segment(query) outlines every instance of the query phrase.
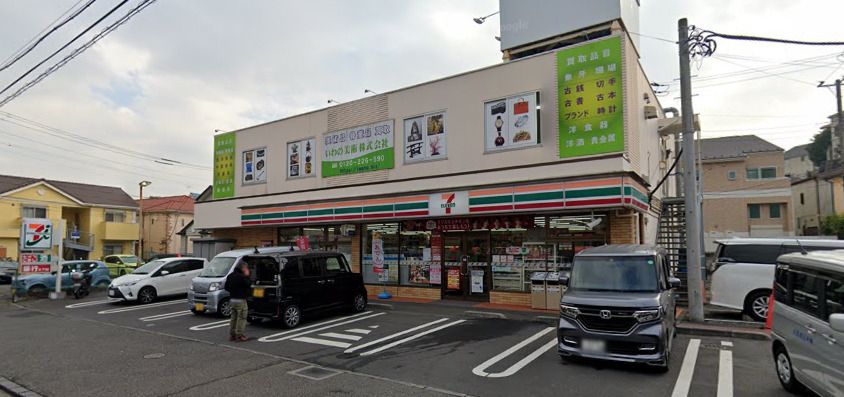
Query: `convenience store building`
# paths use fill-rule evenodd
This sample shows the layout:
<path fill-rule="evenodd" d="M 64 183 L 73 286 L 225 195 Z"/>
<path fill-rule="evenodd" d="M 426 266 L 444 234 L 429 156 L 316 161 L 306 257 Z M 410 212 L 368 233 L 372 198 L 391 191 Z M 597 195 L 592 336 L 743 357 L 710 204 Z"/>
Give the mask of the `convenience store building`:
<path fill-rule="evenodd" d="M 344 253 L 355 272 L 361 272 L 371 294 L 387 288 L 394 296 L 431 299 L 462 299 L 530 306 L 530 275 L 537 270 L 557 270 L 570 264 L 575 253 L 587 247 L 613 243 L 654 243 L 658 221 L 659 199 L 672 193 L 671 178 L 664 178 L 674 157 L 672 135 L 665 133 L 673 120 L 666 118 L 639 63 L 636 44 L 620 19 L 589 27 L 587 33 L 558 36 L 559 48 L 476 70 L 215 136 L 215 185 L 195 204 L 195 228 L 210 232 L 212 241 L 226 241 L 237 247 L 292 245 Z"/>

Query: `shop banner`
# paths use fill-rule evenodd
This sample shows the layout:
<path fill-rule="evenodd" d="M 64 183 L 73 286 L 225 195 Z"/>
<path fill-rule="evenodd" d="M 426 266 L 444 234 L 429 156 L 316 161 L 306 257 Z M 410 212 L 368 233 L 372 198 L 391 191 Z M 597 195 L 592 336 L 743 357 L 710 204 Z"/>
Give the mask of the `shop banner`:
<path fill-rule="evenodd" d="M 485 126 L 485 151 L 494 151 L 536 145 L 540 143 L 539 118 L 539 92 L 528 92 L 490 101 L 484 104 Z"/>
<path fill-rule="evenodd" d="M 265 183 L 267 178 L 266 155 L 266 147 L 262 148 L 244 151 L 242 154 L 242 162 L 243 166 L 242 179 L 242 184 L 254 184 Z"/>
<path fill-rule="evenodd" d="M 214 136 L 214 155 L 213 198 L 217 199 L 233 197 L 235 192 L 234 187 L 235 164 L 234 160 L 235 150 L 235 133 L 226 133 Z"/>
<path fill-rule="evenodd" d="M 446 118 L 446 112 L 436 112 L 404 120 L 404 155 L 405 163 L 409 163 L 428 160 L 442 159 L 446 157 L 446 135 L 447 131 L 445 122 Z"/>
<path fill-rule="evenodd" d="M 430 265 L 430 274 L 429 283 L 433 285 L 441 285 L 441 264 L 435 263 Z"/>
<path fill-rule="evenodd" d="M 484 278 L 485 270 L 471 270 L 470 275 L 471 273 L 471 293 L 484 293 Z"/>
<path fill-rule="evenodd" d="M 372 263 L 373 269 L 383 269 L 385 261 L 384 255 L 383 244 L 383 240 L 379 238 L 372 239 Z"/>
<path fill-rule="evenodd" d="M 23 231 L 20 237 L 20 246 L 21 250 L 48 250 L 52 248 L 53 236 L 53 227 L 51 219 L 31 218 L 24 218 L 22 222 L 22 227 Z"/>
<path fill-rule="evenodd" d="M 393 139 L 394 120 L 389 120 L 378 123 L 324 134 L 324 154 L 321 165 L 321 176 L 326 177 L 345 175 L 394 168 L 394 144 Z"/>
<path fill-rule="evenodd" d="M 314 153 L 316 153 L 315 138 L 307 138 L 309 139 L 300 140 L 287 143 L 287 178 L 292 178 L 309 177 L 315 175 L 315 160 Z"/>
<path fill-rule="evenodd" d="M 22 253 L 20 256 L 20 273 L 49 273 L 52 271 L 53 259 L 51 254 Z"/>
<path fill-rule="evenodd" d="M 460 281 L 460 268 L 447 268 L 447 288 L 450 290 L 461 290 Z"/>
<path fill-rule="evenodd" d="M 622 74 L 622 42 L 620 36 L 616 36 L 562 50 L 557 53 L 557 72 L 559 113 L 559 148 L 560 158 L 567 158 L 605 153 L 620 152 L 624 150 L 623 83 Z"/>
<path fill-rule="evenodd" d="M 440 262 L 442 259 L 442 235 L 437 233 L 432 233 L 430 242 L 431 246 L 431 260 L 434 262 Z"/>
<path fill-rule="evenodd" d="M 307 251 L 310 249 L 309 246 L 309 240 L 308 236 L 297 236 L 296 238 L 296 242 L 297 248 L 301 251 Z"/>

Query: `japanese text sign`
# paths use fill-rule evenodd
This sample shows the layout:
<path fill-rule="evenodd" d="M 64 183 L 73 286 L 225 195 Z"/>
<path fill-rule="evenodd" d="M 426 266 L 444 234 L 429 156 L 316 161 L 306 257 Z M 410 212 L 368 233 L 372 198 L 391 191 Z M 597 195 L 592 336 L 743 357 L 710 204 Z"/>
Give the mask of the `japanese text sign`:
<path fill-rule="evenodd" d="M 22 253 L 20 264 L 21 264 L 20 271 L 22 273 L 47 273 L 51 272 L 52 264 L 52 255 L 46 254 Z"/>
<path fill-rule="evenodd" d="M 235 133 L 227 133 L 214 136 L 214 156 L 213 197 L 215 199 L 234 197 L 235 143 Z"/>
<path fill-rule="evenodd" d="M 615 36 L 559 51 L 557 55 L 557 71 L 559 118 L 559 148 L 560 158 L 566 158 L 624 151 L 624 128 L 623 105 L 622 44 L 621 37 Z"/>
<path fill-rule="evenodd" d="M 389 120 L 372 124 L 324 134 L 323 157 L 321 164 L 321 176 L 326 177 L 352 174 L 394 168 L 394 145 L 393 140 L 394 120 Z"/>

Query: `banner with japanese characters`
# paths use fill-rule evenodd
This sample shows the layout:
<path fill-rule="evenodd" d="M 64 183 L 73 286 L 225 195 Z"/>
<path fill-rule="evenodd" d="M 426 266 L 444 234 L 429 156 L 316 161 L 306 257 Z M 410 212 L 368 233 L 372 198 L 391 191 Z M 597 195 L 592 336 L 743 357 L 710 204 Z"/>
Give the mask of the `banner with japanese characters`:
<path fill-rule="evenodd" d="M 409 163 L 426 160 L 442 159 L 446 157 L 446 112 L 436 112 L 404 120 L 404 157 L 405 163 Z"/>
<path fill-rule="evenodd" d="M 567 158 L 606 153 L 620 152 L 624 150 L 623 84 L 622 75 L 622 43 L 620 35 L 558 51 L 557 56 L 557 69 L 559 120 L 559 158 Z"/>
<path fill-rule="evenodd" d="M 233 197 L 235 192 L 234 190 L 235 150 L 235 133 L 227 133 L 214 136 L 214 163 L 213 186 L 213 198 L 217 199 Z"/>
<path fill-rule="evenodd" d="M 329 177 L 361 173 L 366 172 L 394 168 L 394 143 L 393 138 L 394 120 L 388 120 L 372 124 L 324 134 L 323 156 L 321 164 L 321 177 Z"/>

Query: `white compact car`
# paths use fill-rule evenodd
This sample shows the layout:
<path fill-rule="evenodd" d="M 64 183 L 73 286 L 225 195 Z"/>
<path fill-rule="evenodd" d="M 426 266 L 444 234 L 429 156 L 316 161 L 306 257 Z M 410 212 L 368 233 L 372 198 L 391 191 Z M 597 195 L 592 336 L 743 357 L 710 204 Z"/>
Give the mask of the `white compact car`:
<path fill-rule="evenodd" d="M 153 302 L 157 297 L 162 296 L 186 294 L 191 284 L 191 280 L 199 274 L 207 263 L 204 258 L 177 257 L 151 261 L 136 269 L 131 273 L 114 279 L 109 286 L 107 295 L 111 298 L 120 298 L 127 301 L 137 301 L 143 303 Z"/>
<path fill-rule="evenodd" d="M 796 238 L 735 238 L 717 241 L 716 257 L 711 276 L 711 305 L 742 311 L 756 321 L 764 321 L 767 316 L 769 299 L 772 289 L 777 258 L 781 255 L 796 252 L 844 249 L 844 241 Z"/>

